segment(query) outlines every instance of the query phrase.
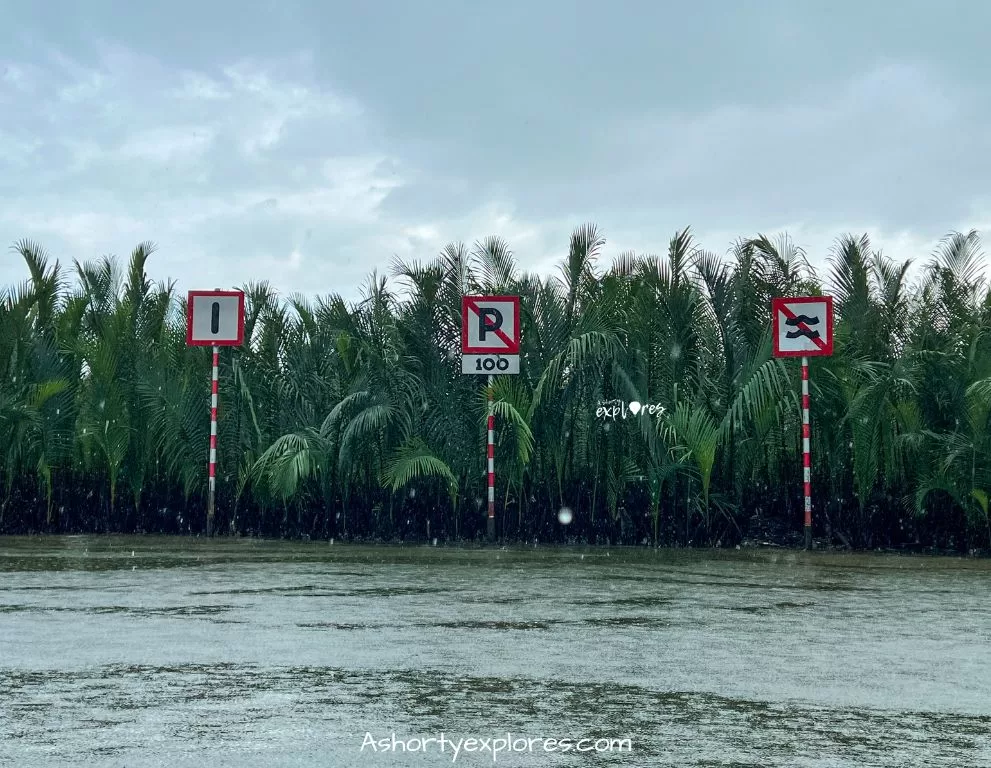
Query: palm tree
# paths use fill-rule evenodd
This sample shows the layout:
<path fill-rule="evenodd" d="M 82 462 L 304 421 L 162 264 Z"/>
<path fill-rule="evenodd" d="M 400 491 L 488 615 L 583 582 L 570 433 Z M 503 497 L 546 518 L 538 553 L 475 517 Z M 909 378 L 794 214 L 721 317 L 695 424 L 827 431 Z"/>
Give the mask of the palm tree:
<path fill-rule="evenodd" d="M 499 532 L 504 538 L 579 539 L 662 545 L 729 544 L 776 526 L 796 534 L 801 525 L 799 367 L 773 357 L 768 305 L 775 296 L 829 293 L 836 299 L 835 355 L 812 360 L 813 470 L 816 534 L 838 544 L 969 548 L 991 542 L 991 299 L 977 233 L 953 233 L 942 242 L 914 282 L 909 262 L 895 263 L 876 250 L 865 234 L 840 237 L 823 278 L 788 236 L 740 237 L 723 258 L 700 248 L 687 228 L 674 234 L 663 255 L 624 253 L 608 259 L 603 233 L 589 223 L 574 230 L 555 275 L 538 275 L 521 268 L 508 242 L 496 237 L 449 245 L 427 262 L 394 260 L 388 275 L 372 274 L 359 300 L 278 294 L 268 282 L 247 283 L 245 345 L 222 354 L 218 496 L 224 530 L 274 535 L 472 539 L 484 532 L 486 381 L 459 373 L 461 297 L 473 293 L 507 293 L 521 296 L 521 373 L 494 379 Z M 208 442 L 209 350 L 185 346 L 185 302 L 170 283 L 148 278 L 152 244 L 139 244 L 123 267 L 110 256 L 64 269 L 36 244 L 24 241 L 13 248 L 26 267 L 26 279 L 0 293 L 0 439 L 0 530 L 202 530 Z M 635 401 L 664 408 L 605 420 L 596 411 L 603 402 Z M 566 530 L 556 519 L 562 505 L 575 512 Z"/>

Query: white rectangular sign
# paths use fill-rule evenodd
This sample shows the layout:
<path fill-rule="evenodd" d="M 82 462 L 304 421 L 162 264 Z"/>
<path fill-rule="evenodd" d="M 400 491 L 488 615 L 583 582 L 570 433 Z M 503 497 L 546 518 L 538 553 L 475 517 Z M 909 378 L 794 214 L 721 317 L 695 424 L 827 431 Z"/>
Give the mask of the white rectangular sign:
<path fill-rule="evenodd" d="M 244 324 L 244 293 L 240 291 L 190 291 L 188 295 L 187 344 L 201 346 L 211 345 L 226 346 L 237 346 L 243 344 Z"/>
<path fill-rule="evenodd" d="M 462 373 L 467 374 L 520 374 L 520 360 L 519 355 L 487 355 L 467 354 L 462 356 Z"/>

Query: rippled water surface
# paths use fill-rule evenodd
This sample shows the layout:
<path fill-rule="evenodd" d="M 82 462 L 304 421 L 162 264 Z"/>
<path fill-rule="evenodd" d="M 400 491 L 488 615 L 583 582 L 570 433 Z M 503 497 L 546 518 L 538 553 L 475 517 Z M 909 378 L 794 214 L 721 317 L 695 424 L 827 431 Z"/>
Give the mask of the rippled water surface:
<path fill-rule="evenodd" d="M 500 739 L 630 739 L 630 748 L 583 754 L 542 749 L 498 752 L 496 765 L 777 766 L 991 766 L 991 562 L 974 560 L 767 552 L 702 553 L 552 549 L 362 548 L 329 544 L 148 538 L 0 538 L 0 766 L 302 766 L 493 765 L 492 751 L 453 752 L 434 743 L 414 752 L 372 751 L 368 739 Z"/>

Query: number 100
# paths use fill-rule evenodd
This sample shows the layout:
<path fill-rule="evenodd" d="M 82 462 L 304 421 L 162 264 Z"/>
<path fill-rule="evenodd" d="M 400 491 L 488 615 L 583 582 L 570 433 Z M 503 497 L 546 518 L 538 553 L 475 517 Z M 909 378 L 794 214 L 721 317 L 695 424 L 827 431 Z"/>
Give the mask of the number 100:
<path fill-rule="evenodd" d="M 509 362 L 506 358 L 480 357 L 476 359 L 476 370 L 481 371 L 490 371 L 497 370 L 504 371 L 509 368 Z"/>

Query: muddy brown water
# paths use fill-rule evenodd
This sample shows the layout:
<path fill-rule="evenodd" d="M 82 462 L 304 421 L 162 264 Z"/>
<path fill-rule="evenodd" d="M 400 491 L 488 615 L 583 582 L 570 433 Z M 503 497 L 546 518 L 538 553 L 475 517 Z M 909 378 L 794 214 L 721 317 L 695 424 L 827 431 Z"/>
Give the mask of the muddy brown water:
<path fill-rule="evenodd" d="M 535 548 L 354 547 L 320 542 L 103 537 L 0 538 L 0 766 L 249 766 L 613 765 L 618 766 L 991 766 L 991 562 L 983 560 L 766 551 L 716 552 Z M 391 751 L 392 734 L 411 751 Z"/>

